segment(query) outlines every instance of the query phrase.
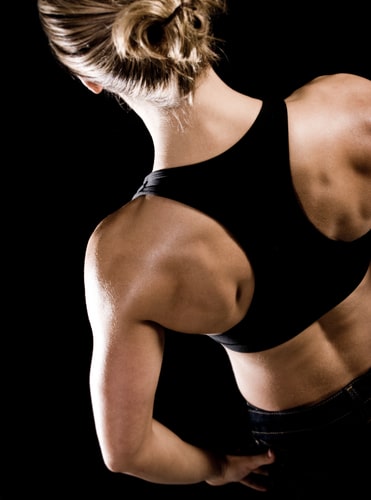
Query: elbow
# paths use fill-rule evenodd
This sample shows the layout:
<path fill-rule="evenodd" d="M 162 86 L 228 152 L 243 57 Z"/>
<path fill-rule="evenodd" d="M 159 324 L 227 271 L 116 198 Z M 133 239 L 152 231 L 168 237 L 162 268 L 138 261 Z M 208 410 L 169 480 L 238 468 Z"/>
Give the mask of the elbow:
<path fill-rule="evenodd" d="M 104 464 L 109 471 L 115 473 L 124 473 L 125 466 L 125 462 L 124 462 L 116 455 L 104 453 L 102 453 L 103 460 Z"/>
<path fill-rule="evenodd" d="M 120 457 L 115 457 L 103 455 L 103 460 L 104 464 L 109 471 L 114 473 L 127 474 L 134 474 L 131 472 L 132 468 L 132 467 L 131 463 L 123 460 L 122 461 Z"/>
<path fill-rule="evenodd" d="M 103 461 L 108 470 L 114 473 L 130 473 L 133 466 L 133 462 L 123 453 L 111 452 L 102 452 Z"/>
<path fill-rule="evenodd" d="M 116 447 L 102 448 L 101 449 L 103 461 L 108 470 L 115 473 L 120 473 L 125 474 L 136 475 L 135 472 L 138 468 L 138 453 L 126 446 Z"/>
<path fill-rule="evenodd" d="M 121 420 L 118 425 L 112 422 L 97 426 L 97 439 L 103 462 L 107 469 L 112 472 L 137 476 L 139 472 L 143 470 L 144 463 L 148 460 L 152 441 L 151 436 L 151 427 L 143 424 L 138 427 L 129 425 Z"/>

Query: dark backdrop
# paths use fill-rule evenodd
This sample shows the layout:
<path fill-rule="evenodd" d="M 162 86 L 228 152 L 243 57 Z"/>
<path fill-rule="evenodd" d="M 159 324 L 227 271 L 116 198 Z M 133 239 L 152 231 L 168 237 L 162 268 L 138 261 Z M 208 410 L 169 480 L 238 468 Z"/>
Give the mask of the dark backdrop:
<path fill-rule="evenodd" d="M 16 21 L 5 57 L 11 55 L 3 70 L 4 106 L 10 113 L 6 115 L 4 184 L 7 203 L 4 219 L 8 224 L 4 233 L 4 246 L 9 253 L 10 284 L 8 290 L 10 328 L 7 335 L 15 344 L 3 355 L 8 367 L 5 382 L 11 396 L 6 413 L 10 418 L 10 427 L 3 427 L 10 444 L 9 454 L 5 454 L 3 500 L 33 497 L 39 499 L 72 498 L 131 499 L 141 495 L 148 499 L 157 494 L 170 498 L 205 493 L 211 498 L 261 498 L 238 484 L 214 489 L 204 484 L 184 487 L 152 485 L 137 479 L 109 472 L 103 464 L 96 438 L 89 399 L 88 376 L 91 348 L 91 336 L 84 305 L 83 280 L 83 257 L 88 236 L 101 219 L 130 199 L 144 176 L 151 169 L 152 143 L 140 120 L 132 113 L 119 107 L 115 100 L 104 95 L 95 96 L 65 72 L 52 57 L 40 28 L 34 0 L 28 0 L 8 18 Z M 366 3 L 344 7 L 321 4 L 307 3 L 300 7 L 284 2 L 273 8 L 269 3 L 229 0 L 229 13 L 216 23 L 216 32 L 226 41 L 222 44 L 223 58 L 217 68 L 227 82 L 242 91 L 257 97 L 273 94 L 285 96 L 298 86 L 321 73 L 352 72 L 371 78 Z M 242 402 L 236 390 L 222 349 L 208 338 L 179 337 L 169 339 L 156 406 L 156 415 L 185 438 L 201 444 L 232 443 L 242 430 Z"/>

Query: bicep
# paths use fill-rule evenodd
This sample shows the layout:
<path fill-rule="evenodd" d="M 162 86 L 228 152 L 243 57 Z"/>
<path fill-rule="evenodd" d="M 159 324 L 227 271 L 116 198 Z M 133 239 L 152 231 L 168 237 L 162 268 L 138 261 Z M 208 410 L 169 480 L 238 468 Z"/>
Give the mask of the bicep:
<path fill-rule="evenodd" d="M 94 340 L 90 376 L 90 386 L 94 417 L 99 441 L 104 456 L 107 462 L 112 457 L 134 454 L 151 430 L 154 399 L 162 363 L 163 351 L 163 333 L 160 328 L 145 322 L 132 322 L 116 319 L 111 325 L 93 336 Z"/>

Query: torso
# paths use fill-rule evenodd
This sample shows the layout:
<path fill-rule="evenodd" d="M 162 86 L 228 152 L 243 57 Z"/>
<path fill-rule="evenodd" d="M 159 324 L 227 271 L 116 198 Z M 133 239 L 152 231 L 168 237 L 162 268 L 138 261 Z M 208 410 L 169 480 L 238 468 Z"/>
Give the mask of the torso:
<path fill-rule="evenodd" d="M 154 248 L 162 246 L 162 255 L 153 271 L 155 280 L 162 265 L 168 270 L 156 309 L 150 313 L 153 320 L 170 330 L 193 334 L 221 333 L 235 326 L 244 316 L 250 304 L 254 288 L 254 278 L 251 266 L 239 246 L 218 224 L 196 211 L 171 200 L 154 197 L 146 200 L 139 199 L 132 202 L 142 206 L 144 220 L 150 221 L 151 230 L 140 225 L 136 227 L 144 240 L 150 237 Z M 314 402 L 332 393 L 369 368 L 371 364 L 371 308 L 371 267 L 356 290 L 340 304 L 297 336 L 278 346 L 260 352 L 246 353 L 226 349 L 241 393 L 249 403 L 268 410 L 277 410 Z M 174 220 L 174 226 L 167 217 L 170 209 Z M 183 225 L 179 232 L 179 219 Z M 226 262 L 225 255 L 229 256 Z"/>
<path fill-rule="evenodd" d="M 369 304 L 371 300 L 371 273 L 370 268 L 363 281 L 353 293 L 340 304 L 297 336 L 281 345 L 259 353 L 240 353 L 228 350 L 228 354 L 241 392 L 249 403 L 267 410 L 280 410 L 316 402 L 330 395 L 364 372 L 370 367 L 371 353 L 371 320 Z"/>
<path fill-rule="evenodd" d="M 118 247 L 125 246 L 129 235 L 134 242 L 133 256 L 145 266 L 131 272 L 146 280 L 148 287 L 148 307 L 141 312 L 150 320 L 168 329 L 193 334 L 217 334 L 226 331 L 241 321 L 249 307 L 254 291 L 254 274 L 248 258 L 234 239 L 216 222 L 198 211 L 171 200 L 159 197 L 140 197 L 121 209 L 104 223 L 107 231 L 114 235 Z M 241 393 L 250 403 L 268 410 L 277 410 L 314 402 L 332 393 L 371 366 L 371 308 L 367 306 L 371 301 L 371 267 L 362 281 L 349 296 L 299 334 L 282 344 L 257 352 L 243 352 L 227 351 Z M 329 238 L 347 240 L 358 238 L 370 228 L 369 212 L 357 208 L 365 208 L 364 192 L 356 188 L 359 184 L 358 173 L 346 172 L 347 183 L 338 187 L 334 168 L 339 162 L 335 153 L 338 148 L 335 144 L 324 158 L 320 147 L 311 148 L 311 134 L 308 143 L 308 152 L 303 149 L 302 135 L 310 125 L 300 122 L 302 101 L 295 96 L 287 100 L 290 126 L 290 155 L 293 180 L 306 214 L 315 226 Z M 310 170 L 306 162 L 318 166 Z M 158 297 L 158 301 L 151 301 L 149 295 Z M 346 171 L 347 167 L 340 160 L 340 167 Z M 326 130 L 326 124 L 320 120 L 322 130 Z M 314 143 L 317 133 L 311 130 Z M 329 202 L 335 197 L 336 203 Z"/>

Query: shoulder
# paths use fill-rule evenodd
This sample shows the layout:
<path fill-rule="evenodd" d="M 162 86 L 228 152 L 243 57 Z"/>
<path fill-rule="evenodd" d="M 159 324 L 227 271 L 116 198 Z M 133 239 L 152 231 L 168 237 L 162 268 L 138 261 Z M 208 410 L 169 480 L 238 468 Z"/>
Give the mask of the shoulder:
<path fill-rule="evenodd" d="M 295 91 L 286 99 L 286 103 L 291 112 L 309 123 L 312 121 L 319 124 L 334 126 L 333 132 L 348 131 L 350 127 L 364 133 L 369 133 L 371 125 L 371 81 L 361 76 L 344 73 L 326 75 L 315 78 Z"/>
<path fill-rule="evenodd" d="M 297 90 L 286 99 L 289 127 L 290 163 L 294 182 L 302 203 L 306 208 L 307 213 L 324 231 L 330 233 L 329 225 L 345 228 L 341 234 L 337 232 L 337 237 L 345 239 L 353 238 L 361 234 L 369 227 L 371 174 L 371 80 L 355 75 L 345 74 L 335 74 L 317 78 Z M 324 218 L 334 222 L 323 225 Z"/>
<path fill-rule="evenodd" d="M 183 281 L 186 270 L 183 264 L 192 253 L 193 243 L 194 219 L 190 219 L 180 205 L 159 197 L 150 198 L 140 197 L 124 206 L 104 219 L 95 229 L 90 237 L 86 248 L 84 269 L 85 291 L 87 307 L 91 315 L 109 312 L 112 316 L 119 317 L 126 321 L 148 321 L 165 325 L 165 318 L 169 316 L 169 304 L 173 302 L 176 290 Z"/>
<path fill-rule="evenodd" d="M 132 232 L 130 223 L 133 219 L 129 211 L 126 207 L 122 207 L 121 209 L 108 216 L 100 222 L 94 230 L 89 239 L 87 244 L 85 256 L 85 273 L 90 273 L 95 276 L 99 281 L 108 280 L 112 281 L 114 277 L 118 275 L 123 265 L 127 261 L 129 265 L 132 248 L 130 243 Z"/>
<path fill-rule="evenodd" d="M 371 147 L 371 81 L 366 78 L 357 75 L 343 73 L 337 74 L 320 76 L 309 82 L 292 93 L 286 100 L 289 116 L 293 141 L 298 138 L 302 144 L 306 143 L 310 147 L 314 146 L 330 148 L 336 148 L 338 154 L 343 155 L 348 158 L 349 162 L 357 162 L 357 156 L 362 155 L 370 163 Z"/>
<path fill-rule="evenodd" d="M 159 265 L 156 266 L 156 255 L 151 250 L 153 244 L 151 231 L 145 228 L 141 219 L 141 214 L 137 203 L 128 203 L 99 223 L 89 238 L 85 253 L 84 270 L 85 292 L 88 311 L 91 316 L 95 313 L 102 316 L 102 312 L 109 312 L 116 317 L 136 317 L 139 321 L 149 319 L 145 317 L 146 297 L 148 288 L 157 286 L 151 277 L 155 272 L 160 281 Z"/>
<path fill-rule="evenodd" d="M 330 104 L 336 102 L 346 104 L 350 102 L 363 104 L 370 108 L 371 104 L 370 100 L 371 92 L 371 81 L 364 77 L 358 75 L 346 73 L 335 73 L 337 74 L 323 75 L 315 78 L 293 92 L 287 99 L 289 101 L 306 100 L 321 103 L 327 102 Z"/>

